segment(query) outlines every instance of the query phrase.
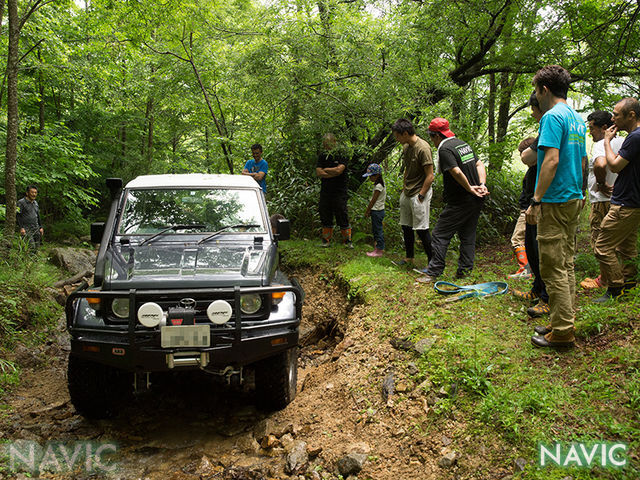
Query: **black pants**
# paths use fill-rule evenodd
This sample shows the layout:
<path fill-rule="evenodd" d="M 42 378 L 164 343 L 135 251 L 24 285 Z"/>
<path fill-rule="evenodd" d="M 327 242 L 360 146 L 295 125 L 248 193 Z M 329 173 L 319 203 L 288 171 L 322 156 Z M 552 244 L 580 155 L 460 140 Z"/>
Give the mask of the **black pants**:
<path fill-rule="evenodd" d="M 469 272 L 474 268 L 476 230 L 483 201 L 473 199 L 461 204 L 447 204 L 440 215 L 432 234 L 432 247 L 433 255 L 427 269 L 427 274 L 431 276 L 439 276 L 445 269 L 446 252 L 453 236 L 457 233 L 460 240 L 460 249 L 457 273 L 462 274 Z"/>
<path fill-rule="evenodd" d="M 319 211 L 322 227 L 327 228 L 333 228 L 334 224 L 334 217 L 337 224 L 341 229 L 350 228 L 347 209 L 347 195 L 343 193 L 320 193 Z"/>
<path fill-rule="evenodd" d="M 533 275 L 533 283 L 531 291 L 537 294 L 541 300 L 547 303 L 549 299 L 544 282 L 541 278 L 539 264 L 539 255 L 537 239 L 537 225 L 532 225 L 526 224 L 525 231 L 525 249 L 529 266 Z"/>
<path fill-rule="evenodd" d="M 402 228 L 406 258 L 414 258 L 415 253 L 414 249 L 415 241 L 415 237 L 413 228 L 402 224 Z M 432 247 L 431 245 L 432 241 L 429 229 L 415 231 L 420 239 L 425 253 L 430 261 L 431 260 L 432 254 Z"/>

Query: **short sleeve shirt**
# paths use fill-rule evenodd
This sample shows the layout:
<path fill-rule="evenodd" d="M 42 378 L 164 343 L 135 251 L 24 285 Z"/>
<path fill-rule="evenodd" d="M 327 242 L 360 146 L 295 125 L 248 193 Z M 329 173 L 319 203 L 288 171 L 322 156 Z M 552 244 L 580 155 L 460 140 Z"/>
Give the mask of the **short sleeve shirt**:
<path fill-rule="evenodd" d="M 264 172 L 265 176 L 258 182 L 262 189 L 266 195 L 267 189 L 266 182 L 266 178 L 268 170 L 268 163 L 263 159 L 256 163 L 255 159 L 249 159 L 246 163 L 244 168 L 252 173 Z"/>
<path fill-rule="evenodd" d="M 538 169 L 536 183 L 537 184 L 544 159 L 546 148 L 557 148 L 559 152 L 559 161 L 555 175 L 549 187 L 540 201 L 548 203 L 563 203 L 573 199 L 582 199 L 582 158 L 586 156 L 586 126 L 584 120 L 570 107 L 565 102 L 560 102 L 543 115 L 540 123 L 537 164 Z"/>
<path fill-rule="evenodd" d="M 345 195 L 347 194 L 347 159 L 339 152 L 333 150 L 328 152 L 324 151 L 319 154 L 316 165 L 317 168 L 333 168 L 341 165 L 345 165 L 344 171 L 339 176 L 328 178 L 321 178 L 321 194 L 326 195 L 330 195 L 334 194 Z"/>
<path fill-rule="evenodd" d="M 403 146 L 404 183 L 403 193 L 409 197 L 415 196 L 419 193 L 426 178 L 426 174 L 424 168 L 429 165 L 433 165 L 431 148 L 426 141 L 419 137 L 413 146 L 407 144 Z"/>
<path fill-rule="evenodd" d="M 591 157 L 589 165 L 588 185 L 589 197 L 591 203 L 610 201 L 610 197 L 601 192 L 597 188 L 597 181 L 593 169 L 596 158 L 605 157 L 604 138 L 593 145 Z M 624 140 L 622 137 L 616 137 L 611 140 L 611 147 L 614 153 L 617 154 Z M 617 174 L 610 171 L 609 167 L 606 167 L 606 178 L 605 180 L 608 185 L 614 185 L 617 175 Z"/>
<path fill-rule="evenodd" d="M 29 201 L 26 197 L 22 197 L 17 202 L 16 215 L 16 219 L 19 227 L 32 230 L 41 228 L 41 225 L 39 213 L 39 206 L 37 201 Z"/>
<path fill-rule="evenodd" d="M 372 210 L 377 211 L 384 210 L 385 206 L 386 194 L 386 187 L 380 183 L 376 183 L 374 187 L 374 191 L 380 191 L 378 198 L 372 208 Z"/>
<path fill-rule="evenodd" d="M 438 149 L 438 155 L 440 170 L 443 175 L 443 198 L 445 203 L 454 204 L 464 203 L 471 199 L 476 199 L 477 197 L 471 193 L 467 192 L 464 187 L 457 182 L 449 170 L 458 166 L 467 179 L 468 183 L 472 186 L 480 184 L 479 176 L 476 165 L 478 159 L 470 146 L 465 142 L 456 137 L 450 137 L 442 141 Z"/>
<path fill-rule="evenodd" d="M 640 126 L 630 133 L 625 139 L 618 153 L 617 154 L 629 162 L 619 173 L 612 191 L 611 204 L 634 208 L 640 208 Z"/>

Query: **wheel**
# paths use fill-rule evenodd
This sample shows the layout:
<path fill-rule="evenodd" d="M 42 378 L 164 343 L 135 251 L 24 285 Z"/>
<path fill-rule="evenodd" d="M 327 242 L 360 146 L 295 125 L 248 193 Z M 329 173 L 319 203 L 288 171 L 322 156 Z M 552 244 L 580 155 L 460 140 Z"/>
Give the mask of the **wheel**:
<path fill-rule="evenodd" d="M 268 411 L 279 410 L 287 406 L 295 398 L 297 385 L 297 370 L 298 348 L 294 347 L 282 353 L 258 362 L 255 367 L 256 399 L 259 407 Z"/>
<path fill-rule="evenodd" d="M 121 370 L 84 359 L 70 353 L 67 374 L 68 388 L 71 400 L 76 409 L 82 416 L 92 419 L 108 418 L 114 416 L 126 402 L 132 398 L 133 389 L 132 374 Z"/>

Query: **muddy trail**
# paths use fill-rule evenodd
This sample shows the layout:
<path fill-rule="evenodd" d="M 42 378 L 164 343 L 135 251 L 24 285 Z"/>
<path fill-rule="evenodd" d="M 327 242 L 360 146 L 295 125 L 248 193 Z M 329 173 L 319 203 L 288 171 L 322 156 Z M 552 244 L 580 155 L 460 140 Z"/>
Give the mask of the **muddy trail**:
<path fill-rule="evenodd" d="M 392 361 L 410 359 L 409 353 L 380 340 L 363 319 L 364 306 L 350 304 L 341 288 L 327 276 L 304 272 L 294 272 L 306 291 L 299 356 L 298 393 L 293 403 L 280 412 L 265 415 L 258 407 L 250 385 L 232 388 L 205 374 L 174 374 L 154 377 L 151 390 L 138 396 L 135 402 L 113 419 L 101 421 L 89 421 L 78 415 L 69 399 L 66 383 L 66 367 L 69 344 L 62 318 L 57 336 L 35 352 L 19 346 L 13 358 L 22 368 L 22 383 L 4 399 L 6 406 L 0 418 L 0 440 L 4 442 L 28 441 L 45 449 L 59 442 L 72 449 L 75 444 L 105 446 L 97 462 L 65 462 L 57 451 L 34 462 L 44 468 L 34 474 L 22 463 L 22 473 L 6 471 L 9 460 L 20 466 L 19 458 L 4 458 L 0 478 L 34 478 L 78 479 L 91 478 L 143 479 L 339 479 L 426 479 L 455 478 L 461 473 L 450 445 L 456 429 L 455 422 L 444 426 L 436 438 L 426 439 L 414 426 L 415 421 L 429 415 L 433 399 L 410 381 L 411 363 L 407 372 L 389 372 Z M 396 402 L 394 394 L 402 393 L 405 401 Z"/>

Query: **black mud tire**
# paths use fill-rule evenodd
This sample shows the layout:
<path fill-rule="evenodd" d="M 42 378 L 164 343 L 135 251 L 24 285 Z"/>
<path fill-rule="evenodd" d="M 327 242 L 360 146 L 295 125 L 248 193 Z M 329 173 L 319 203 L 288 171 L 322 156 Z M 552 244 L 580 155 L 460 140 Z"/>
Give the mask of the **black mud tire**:
<path fill-rule="evenodd" d="M 100 419 L 114 417 L 128 401 L 132 399 L 133 389 L 133 375 L 127 372 L 84 359 L 74 354 L 70 354 L 67 373 L 68 388 L 72 403 L 80 415 L 90 419 Z"/>
<path fill-rule="evenodd" d="M 297 374 L 298 348 L 294 347 L 282 353 L 256 363 L 255 368 L 256 402 L 258 407 L 266 411 L 271 411 L 280 410 L 286 407 L 289 403 L 293 401 L 296 395 L 297 383 Z"/>

